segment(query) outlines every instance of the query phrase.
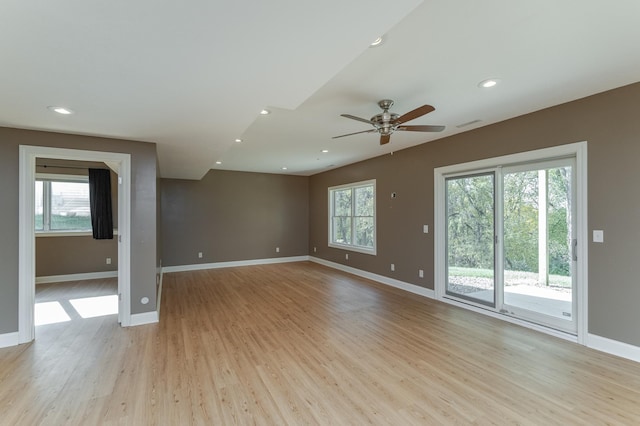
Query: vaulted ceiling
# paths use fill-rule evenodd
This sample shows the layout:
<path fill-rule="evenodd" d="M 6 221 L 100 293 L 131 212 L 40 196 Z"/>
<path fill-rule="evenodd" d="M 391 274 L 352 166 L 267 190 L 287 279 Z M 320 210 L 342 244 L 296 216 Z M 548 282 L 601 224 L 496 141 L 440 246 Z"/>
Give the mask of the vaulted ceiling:
<path fill-rule="evenodd" d="M 14 127 L 157 142 L 162 177 L 200 179 L 210 168 L 308 175 L 408 147 L 639 81 L 640 2 L 633 0 L 506 1 L 395 0 L 305 1 L 288 0 L 223 2 L 216 0 L 87 2 L 67 0 L 5 0 L 0 15 L 0 126 Z M 333 140 L 332 136 L 369 129 L 368 124 L 340 117 L 343 112 L 367 119 L 380 111 L 376 101 L 387 98 L 395 100 L 392 112 L 403 113 L 428 103 L 437 110 L 408 123 L 446 125 L 442 133 L 395 132 L 387 145 L 380 146 L 377 134 L 366 133 Z M 491 77 L 500 81 L 491 89 L 480 88 L 478 83 Z M 61 115 L 50 110 L 51 105 L 69 108 L 74 114 Z M 368 45 L 380 35 L 384 40 L 377 48 Z M 262 108 L 271 112 L 260 116 Z"/>

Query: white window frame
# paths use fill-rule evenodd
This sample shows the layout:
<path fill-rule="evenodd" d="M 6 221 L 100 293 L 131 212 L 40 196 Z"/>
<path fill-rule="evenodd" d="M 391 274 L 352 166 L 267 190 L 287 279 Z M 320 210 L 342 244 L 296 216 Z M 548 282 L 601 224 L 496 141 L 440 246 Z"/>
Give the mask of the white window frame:
<path fill-rule="evenodd" d="M 47 229 L 45 216 L 51 214 L 51 191 L 45 188 L 44 182 L 65 182 L 88 183 L 88 176 L 80 175 L 52 174 L 37 173 L 35 177 L 35 181 L 43 181 L 43 229 L 41 230 L 35 229 L 36 237 L 47 236 L 69 236 L 92 235 L 91 225 L 90 227 L 83 229 L 65 229 L 63 230 Z"/>
<path fill-rule="evenodd" d="M 328 247 L 338 248 L 350 251 L 373 255 L 377 255 L 377 214 L 376 201 L 377 195 L 375 179 L 334 186 L 328 188 Z M 360 246 L 353 244 L 343 244 L 337 243 L 332 241 L 333 231 L 333 214 L 334 210 L 333 197 L 333 192 L 339 190 L 351 189 L 353 191 L 358 188 L 368 186 L 372 186 L 374 195 L 373 204 L 373 222 L 374 230 L 373 247 Z M 351 210 L 352 238 L 355 236 L 355 222 L 352 218 L 356 217 L 354 210 L 356 205 L 352 202 Z"/>

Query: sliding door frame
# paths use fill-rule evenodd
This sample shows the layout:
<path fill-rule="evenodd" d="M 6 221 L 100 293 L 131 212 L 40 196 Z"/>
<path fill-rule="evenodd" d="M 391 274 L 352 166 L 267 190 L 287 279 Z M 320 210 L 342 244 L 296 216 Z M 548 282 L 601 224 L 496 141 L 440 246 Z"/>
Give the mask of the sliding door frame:
<path fill-rule="evenodd" d="M 434 234 L 434 287 L 436 299 L 531 328 L 585 345 L 588 332 L 588 255 L 587 186 L 587 141 L 548 148 L 442 167 L 434 169 L 434 215 L 435 219 Z M 574 335 L 499 313 L 488 309 L 447 298 L 446 293 L 446 220 L 445 214 L 446 200 L 445 178 L 452 175 L 468 173 L 472 174 L 480 170 L 556 159 L 575 157 L 576 191 L 576 229 L 577 249 L 576 274 L 577 334 Z M 495 231 L 501 232 L 501 228 Z"/>

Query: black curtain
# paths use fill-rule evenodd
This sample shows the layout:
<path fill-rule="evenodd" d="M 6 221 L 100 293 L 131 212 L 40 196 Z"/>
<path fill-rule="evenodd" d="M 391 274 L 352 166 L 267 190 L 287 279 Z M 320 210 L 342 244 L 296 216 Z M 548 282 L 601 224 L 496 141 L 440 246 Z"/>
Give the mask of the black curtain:
<path fill-rule="evenodd" d="M 106 169 L 93 169 L 89 168 L 89 184 L 90 206 L 92 229 L 94 239 L 113 239 L 113 222 L 112 211 L 110 171 Z"/>

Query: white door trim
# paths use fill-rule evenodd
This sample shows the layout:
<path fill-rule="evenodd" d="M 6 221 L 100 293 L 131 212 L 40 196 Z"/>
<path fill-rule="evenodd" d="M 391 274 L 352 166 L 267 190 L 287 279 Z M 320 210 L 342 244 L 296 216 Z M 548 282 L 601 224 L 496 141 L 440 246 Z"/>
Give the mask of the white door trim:
<path fill-rule="evenodd" d="M 35 167 L 37 157 L 86 161 L 99 161 L 119 164 L 119 177 L 123 180 L 118 189 L 118 237 L 121 241 L 118 245 L 118 290 L 122 298 L 119 311 L 119 320 L 123 326 L 128 326 L 130 322 L 130 266 L 131 158 L 130 154 L 20 145 L 19 150 L 19 316 L 18 332 L 20 344 L 32 341 L 35 337 L 34 311 L 35 297 L 35 225 L 34 221 L 35 201 Z"/>
<path fill-rule="evenodd" d="M 434 216 L 435 220 L 434 251 L 434 286 L 436 298 L 440 301 L 444 299 L 445 291 L 446 261 L 444 252 L 446 232 L 445 210 L 443 205 L 445 194 L 445 177 L 449 175 L 488 169 L 501 166 L 567 157 L 575 157 L 576 161 L 576 227 L 578 260 L 576 269 L 577 277 L 577 342 L 585 346 L 588 333 L 588 231 L 587 210 L 588 206 L 587 193 L 587 141 L 548 148 L 442 167 L 434 169 Z"/>

